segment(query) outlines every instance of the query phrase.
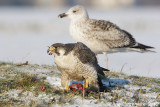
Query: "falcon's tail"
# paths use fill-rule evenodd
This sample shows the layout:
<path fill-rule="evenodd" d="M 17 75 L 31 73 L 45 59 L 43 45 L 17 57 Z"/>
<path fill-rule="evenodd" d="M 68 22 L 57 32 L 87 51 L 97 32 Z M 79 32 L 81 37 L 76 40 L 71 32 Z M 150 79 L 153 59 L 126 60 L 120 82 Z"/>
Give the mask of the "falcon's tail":
<path fill-rule="evenodd" d="M 100 92 L 104 92 L 105 89 L 106 91 L 106 87 L 103 85 L 102 80 L 107 80 L 107 76 L 106 78 L 105 75 L 98 74 L 98 83 L 100 90 Z"/>
<path fill-rule="evenodd" d="M 104 71 L 109 71 L 109 70 L 99 66 L 98 69 L 98 74 L 97 72 L 98 78 L 98 84 L 101 92 L 103 92 L 105 90 L 105 86 L 103 85 L 102 80 L 107 80 L 107 77 L 105 76 Z"/>
<path fill-rule="evenodd" d="M 105 68 L 101 67 L 102 71 L 111 71 Z"/>
<path fill-rule="evenodd" d="M 99 72 L 97 73 L 103 76 L 105 76 L 104 71 L 110 71 L 108 69 L 101 67 L 98 65 L 97 69 L 98 68 L 97 70 Z"/>
<path fill-rule="evenodd" d="M 100 89 L 99 89 L 101 93 L 104 89 L 102 88 L 104 87 L 102 81 L 102 80 L 98 75 L 98 84 Z"/>

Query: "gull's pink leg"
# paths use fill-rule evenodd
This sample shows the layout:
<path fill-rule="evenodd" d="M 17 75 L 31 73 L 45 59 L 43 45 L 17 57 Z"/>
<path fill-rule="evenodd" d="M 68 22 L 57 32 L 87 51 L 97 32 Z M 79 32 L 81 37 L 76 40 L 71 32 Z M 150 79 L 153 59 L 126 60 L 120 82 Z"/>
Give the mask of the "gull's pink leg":
<path fill-rule="evenodd" d="M 98 55 L 96 54 L 97 62 L 98 60 Z"/>
<path fill-rule="evenodd" d="M 108 60 L 107 53 L 106 52 L 102 53 L 104 54 L 106 58 L 105 59 L 106 65 L 106 69 L 108 69 Z"/>
<path fill-rule="evenodd" d="M 106 55 L 105 54 L 106 58 L 106 69 L 108 69 L 108 56 Z"/>

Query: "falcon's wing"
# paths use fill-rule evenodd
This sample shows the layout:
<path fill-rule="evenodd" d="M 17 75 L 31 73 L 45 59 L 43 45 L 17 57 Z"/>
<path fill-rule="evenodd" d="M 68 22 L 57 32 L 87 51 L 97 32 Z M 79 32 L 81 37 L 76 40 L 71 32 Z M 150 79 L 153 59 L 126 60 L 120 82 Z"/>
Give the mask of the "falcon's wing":
<path fill-rule="evenodd" d="M 95 55 L 87 46 L 80 42 L 78 42 L 74 48 L 74 53 L 83 64 L 89 63 L 93 63 L 91 64 L 96 63 L 97 63 L 97 60 Z"/>
<path fill-rule="evenodd" d="M 75 46 L 75 44 L 71 43 L 69 44 L 65 44 L 64 48 L 66 52 L 65 53 L 64 55 L 66 55 L 70 53 L 73 49 Z"/>
<path fill-rule="evenodd" d="M 91 37 L 99 40 L 103 42 L 107 45 L 112 48 L 115 48 L 126 47 L 135 45 L 136 41 L 135 40 L 132 36 L 131 34 L 126 31 L 119 28 L 119 27 L 112 23 L 108 21 L 102 20 L 97 20 L 91 19 L 90 21 L 89 19 L 87 26 L 86 24 L 86 29 L 87 29 L 85 33 L 87 33 L 88 32 Z"/>
<path fill-rule="evenodd" d="M 74 53 L 83 64 L 89 64 L 93 65 L 93 68 L 94 66 L 96 70 L 97 68 L 97 72 L 102 75 L 104 76 L 105 75 L 103 71 L 104 69 L 101 68 L 98 64 L 96 56 L 87 46 L 80 42 L 78 42 L 74 48 Z"/>

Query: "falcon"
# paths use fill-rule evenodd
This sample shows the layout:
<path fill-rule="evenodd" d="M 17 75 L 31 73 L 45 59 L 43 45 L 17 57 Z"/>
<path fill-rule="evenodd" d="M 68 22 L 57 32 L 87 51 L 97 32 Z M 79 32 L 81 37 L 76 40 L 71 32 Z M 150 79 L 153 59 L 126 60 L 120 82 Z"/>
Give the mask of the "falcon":
<path fill-rule="evenodd" d="M 95 55 L 87 46 L 82 43 L 79 42 L 77 43 L 68 44 L 56 43 L 50 46 L 47 52 L 50 55 L 54 54 L 54 60 L 56 65 L 58 69 L 61 73 L 61 86 L 67 90 L 68 90 L 68 86 L 69 80 L 84 81 L 85 81 L 85 88 L 92 87 L 99 90 L 103 85 L 101 79 L 105 78 L 104 70 L 106 71 L 107 69 L 102 68 L 98 65 L 97 60 Z"/>
<path fill-rule="evenodd" d="M 70 33 L 73 38 L 76 42 L 81 42 L 85 44 L 88 47 L 96 54 L 102 54 L 102 53 L 106 55 L 106 54 L 120 52 L 136 51 L 139 52 L 147 52 L 152 50 L 146 50 L 149 48 L 153 48 L 153 47 L 142 44 L 136 41 L 130 33 L 120 28 L 111 22 L 103 20 L 90 19 L 88 14 L 85 8 L 82 6 L 80 6 L 78 5 L 71 8 L 65 13 L 60 14 L 58 17 L 60 18 L 67 17 L 71 19 L 70 26 Z"/>

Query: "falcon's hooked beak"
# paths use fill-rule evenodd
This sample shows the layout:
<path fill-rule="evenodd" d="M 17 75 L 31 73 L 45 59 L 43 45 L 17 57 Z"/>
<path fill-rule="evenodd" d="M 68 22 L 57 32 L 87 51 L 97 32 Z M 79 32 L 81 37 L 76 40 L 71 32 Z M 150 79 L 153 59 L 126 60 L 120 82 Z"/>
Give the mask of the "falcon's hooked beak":
<path fill-rule="evenodd" d="M 58 18 L 61 18 L 69 16 L 65 13 L 61 13 L 63 14 L 58 15 Z"/>
<path fill-rule="evenodd" d="M 55 47 L 52 46 L 50 47 L 49 48 L 47 51 L 48 54 L 51 55 L 54 53 L 55 53 Z"/>

